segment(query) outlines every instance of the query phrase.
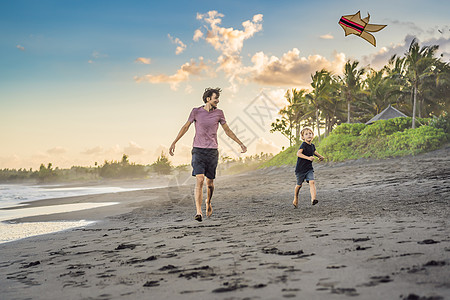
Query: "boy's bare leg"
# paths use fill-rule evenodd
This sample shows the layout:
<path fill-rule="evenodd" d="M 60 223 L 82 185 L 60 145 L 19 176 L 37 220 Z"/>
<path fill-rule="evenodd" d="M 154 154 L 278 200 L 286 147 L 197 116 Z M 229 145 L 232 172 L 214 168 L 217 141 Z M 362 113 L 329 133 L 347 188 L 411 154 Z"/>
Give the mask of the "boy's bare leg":
<path fill-rule="evenodd" d="M 309 182 L 311 198 L 311 202 L 314 202 L 312 201 L 316 200 L 316 191 L 315 182 L 314 180 L 310 180 Z"/>
<path fill-rule="evenodd" d="M 195 196 L 196 212 L 197 210 L 196 214 L 202 216 L 202 212 L 201 207 L 202 203 L 203 191 L 204 175 L 203 174 L 199 174 L 197 175 L 196 176 Z"/>
<path fill-rule="evenodd" d="M 299 192 L 302 186 L 303 185 L 296 185 L 294 195 L 294 199 L 293 204 L 297 209 L 299 198 Z"/>
<path fill-rule="evenodd" d="M 211 200 L 213 195 L 214 189 L 214 180 L 212 179 L 206 178 L 207 190 L 206 209 L 206 216 L 209 217 L 212 215 L 213 211 L 211 203 Z"/>

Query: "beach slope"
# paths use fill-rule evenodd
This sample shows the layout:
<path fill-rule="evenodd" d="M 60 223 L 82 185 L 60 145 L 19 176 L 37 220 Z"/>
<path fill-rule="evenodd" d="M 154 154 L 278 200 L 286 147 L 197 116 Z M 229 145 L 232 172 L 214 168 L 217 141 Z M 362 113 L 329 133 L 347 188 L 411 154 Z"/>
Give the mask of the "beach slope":
<path fill-rule="evenodd" d="M 35 206 L 65 202 L 120 202 L 120 204 L 86 211 L 26 218 L 16 221 L 27 222 L 66 220 L 102 220 L 95 225 L 47 235 L 38 236 L 0 245 L 0 294 L 2 299 L 277 299 L 286 298 L 319 299 L 444 299 L 450 299 L 450 231 L 448 226 L 450 190 L 450 147 L 413 157 L 314 164 L 319 203 L 311 207 L 308 187 L 305 183 L 300 193 L 299 209 L 294 209 L 292 204 L 295 179 L 293 167 L 269 168 L 235 176 L 219 176 L 213 200 L 214 214 L 200 223 L 193 220 L 194 209 L 192 184 L 150 190 L 34 202 Z"/>

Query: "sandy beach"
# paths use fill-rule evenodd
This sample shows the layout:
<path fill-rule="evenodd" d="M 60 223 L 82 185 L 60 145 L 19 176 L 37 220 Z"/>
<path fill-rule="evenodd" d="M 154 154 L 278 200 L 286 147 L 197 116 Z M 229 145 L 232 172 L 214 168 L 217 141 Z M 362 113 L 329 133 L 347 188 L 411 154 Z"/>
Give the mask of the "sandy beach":
<path fill-rule="evenodd" d="M 450 145 L 443 149 L 413 157 L 406 157 L 383 160 L 360 160 L 341 163 L 318 163 L 315 167 L 319 204 L 311 207 L 307 184 L 301 189 L 299 208 L 295 210 L 292 204 L 295 181 L 294 167 L 268 168 L 234 176 L 218 176 L 213 201 L 214 214 L 200 223 L 194 221 L 193 179 L 184 175 L 171 181 L 171 187 L 150 190 L 45 200 L 29 203 L 31 207 L 76 203 L 119 202 L 119 204 L 74 212 L 24 218 L 15 222 L 38 222 L 62 220 L 100 220 L 96 224 L 81 228 L 24 239 L 0 245 L 0 299 L 280 299 L 284 298 L 307 299 L 416 299 L 427 300 L 450 299 L 450 230 L 448 226 L 450 206 Z"/>

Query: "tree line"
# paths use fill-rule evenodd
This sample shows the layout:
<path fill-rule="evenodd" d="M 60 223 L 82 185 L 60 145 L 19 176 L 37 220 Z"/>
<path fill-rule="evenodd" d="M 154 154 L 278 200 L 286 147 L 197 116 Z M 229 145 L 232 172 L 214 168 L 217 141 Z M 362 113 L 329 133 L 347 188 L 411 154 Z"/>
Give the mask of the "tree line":
<path fill-rule="evenodd" d="M 153 175 L 159 176 L 160 175 L 178 174 L 189 170 L 189 165 L 174 166 L 167 156 L 162 151 L 161 154 L 154 163 L 147 165 L 143 165 L 130 162 L 128 155 L 123 154 L 121 161 L 105 161 L 101 166 L 96 163 L 94 167 L 73 166 L 68 169 L 63 169 L 53 166 L 52 162 L 46 165 L 41 164 L 38 170 L 28 169 L 0 169 L 0 182 L 7 182 L 34 181 L 39 183 L 81 181 L 92 181 L 104 179 L 139 179 L 146 178 Z M 236 173 L 243 170 L 254 169 L 258 164 L 271 158 L 273 154 L 266 154 L 262 153 L 242 158 L 234 159 L 227 156 L 222 156 L 220 161 L 221 169 Z"/>
<path fill-rule="evenodd" d="M 84 181 L 104 179 L 129 179 L 144 178 L 153 173 L 160 175 L 170 174 L 176 167 L 174 168 L 168 158 L 162 153 L 153 164 L 147 165 L 143 165 L 130 162 L 128 155 L 123 154 L 121 161 L 105 161 L 103 165 L 99 165 L 95 162 L 95 167 L 91 167 L 73 166 L 68 169 L 54 168 L 52 163 L 48 163 L 47 165 L 41 164 L 38 170 L 28 169 L 4 169 L 0 170 L 0 182 L 13 182 L 31 180 L 41 183 L 60 181 Z"/>
<path fill-rule="evenodd" d="M 386 65 L 378 71 L 368 67 L 359 67 L 359 62 L 348 60 L 345 65 L 342 76 L 333 75 L 330 71 L 323 69 L 311 75 L 311 90 L 292 88 L 284 95 L 289 104 L 278 113 L 282 116 L 271 124 L 271 132 L 281 132 L 289 141 L 291 146 L 299 142 L 301 127 L 308 126 L 320 132 L 324 137 L 328 136 L 336 126 L 342 123 L 365 123 L 388 106 L 392 105 L 407 115 L 412 116 L 412 129 L 416 124 L 416 118 L 423 118 L 436 117 L 448 112 L 450 104 L 450 65 L 437 56 L 438 45 L 420 47 L 418 42 L 415 38 L 411 43 L 407 52 L 402 56 L 392 56 Z M 322 139 L 319 133 L 318 140 Z"/>

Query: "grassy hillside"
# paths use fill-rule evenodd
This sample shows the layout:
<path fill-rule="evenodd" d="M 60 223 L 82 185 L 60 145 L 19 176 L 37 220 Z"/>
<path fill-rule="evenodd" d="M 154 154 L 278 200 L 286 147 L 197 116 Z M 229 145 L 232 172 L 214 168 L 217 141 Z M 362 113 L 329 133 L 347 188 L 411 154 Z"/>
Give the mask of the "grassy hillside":
<path fill-rule="evenodd" d="M 370 158 L 381 159 L 391 157 L 407 155 L 414 155 L 435 150 L 441 147 L 450 140 L 450 117 L 446 114 L 440 118 L 428 119 L 418 119 L 416 125 L 416 129 L 411 129 L 412 122 L 411 118 L 396 118 L 388 120 L 380 120 L 370 125 L 360 124 L 342 124 L 335 128 L 331 134 L 318 144 L 317 138 L 312 142 L 316 145 L 317 151 L 325 157 L 327 161 L 340 161 L 363 158 Z M 295 145 L 278 154 L 268 161 L 260 165 L 260 168 L 272 166 L 289 165 L 295 165 L 297 159 L 296 155 L 299 145 Z"/>

